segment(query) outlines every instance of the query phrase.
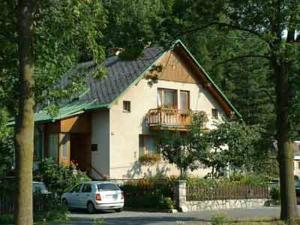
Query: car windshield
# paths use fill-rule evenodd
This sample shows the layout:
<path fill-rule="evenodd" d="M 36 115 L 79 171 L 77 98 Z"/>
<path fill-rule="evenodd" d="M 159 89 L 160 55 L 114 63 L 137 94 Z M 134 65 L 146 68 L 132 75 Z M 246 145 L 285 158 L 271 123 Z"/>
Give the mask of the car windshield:
<path fill-rule="evenodd" d="M 97 187 L 100 192 L 100 190 L 103 191 L 115 191 L 120 190 L 119 187 L 114 184 L 110 183 L 105 183 L 103 184 L 98 184 Z"/>

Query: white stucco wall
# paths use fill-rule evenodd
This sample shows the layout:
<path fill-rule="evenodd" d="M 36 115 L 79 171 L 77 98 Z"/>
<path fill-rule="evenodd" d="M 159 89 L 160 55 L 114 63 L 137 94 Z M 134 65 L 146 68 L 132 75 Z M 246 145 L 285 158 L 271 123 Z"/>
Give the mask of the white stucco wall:
<path fill-rule="evenodd" d="M 171 81 L 158 80 L 158 82 L 150 86 L 145 78 L 129 88 L 123 96 L 119 97 L 117 101 L 111 106 L 110 113 L 110 178 L 136 178 L 151 175 L 153 175 L 158 172 L 161 172 L 167 175 L 178 175 L 179 171 L 173 166 L 165 162 L 159 164 L 152 167 L 143 167 L 141 168 L 138 162 L 139 154 L 139 134 L 151 134 L 145 122 L 145 117 L 149 109 L 156 108 L 158 107 L 157 98 L 157 88 L 164 88 L 177 89 L 179 94 L 180 89 L 190 91 L 190 106 L 191 110 L 201 110 L 206 112 L 209 118 L 208 127 L 210 129 L 214 127 L 214 121 L 211 114 L 212 108 L 218 109 L 220 117 L 225 116 L 224 112 L 210 94 L 199 85 L 190 83 L 183 83 Z M 123 112 L 123 101 L 131 101 L 131 113 Z M 202 176 L 207 174 L 208 169 L 201 169 L 193 173 L 193 174 Z"/>
<path fill-rule="evenodd" d="M 104 175 L 109 176 L 110 176 L 110 169 L 109 171 L 110 163 L 110 137 L 109 110 L 100 110 L 92 113 L 92 125 L 91 144 L 97 144 L 98 149 L 96 150 L 98 151 L 92 151 L 91 156 L 91 162 L 93 167 Z M 94 170 L 92 170 L 92 176 L 95 178 L 100 178 Z"/>

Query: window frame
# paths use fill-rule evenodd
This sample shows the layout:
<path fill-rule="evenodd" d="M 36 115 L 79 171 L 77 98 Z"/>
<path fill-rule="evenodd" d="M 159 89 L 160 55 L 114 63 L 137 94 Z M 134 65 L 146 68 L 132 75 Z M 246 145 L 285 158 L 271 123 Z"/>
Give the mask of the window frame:
<path fill-rule="evenodd" d="M 157 141 L 155 137 L 155 135 L 145 134 L 139 134 L 139 150 L 140 154 L 139 155 L 141 156 L 147 154 L 157 154 L 158 152 L 158 145 Z M 147 146 L 145 144 L 147 140 L 145 140 L 150 138 L 152 138 L 154 142 L 155 146 L 155 150 L 150 150 L 146 148 Z"/>
<path fill-rule="evenodd" d="M 158 107 L 164 108 L 168 108 L 170 107 L 165 107 L 168 106 L 164 104 L 165 97 L 165 93 L 166 91 L 170 91 L 174 92 L 173 98 L 173 102 L 174 104 L 169 108 L 176 109 L 178 109 L 178 91 L 177 89 L 165 88 L 158 88 L 157 91 L 158 96 L 160 99 L 160 106 L 158 103 Z"/>
<path fill-rule="evenodd" d="M 211 110 L 213 120 L 214 119 L 219 119 L 219 110 L 217 108 L 212 108 Z"/>
<path fill-rule="evenodd" d="M 179 93 L 180 109 L 180 110 L 185 111 L 189 111 L 190 109 L 190 91 L 186 90 L 180 90 Z M 185 93 L 187 98 L 187 108 L 185 109 L 182 108 L 182 104 L 180 103 L 182 103 L 181 98 L 181 94 L 184 93 Z"/>
<path fill-rule="evenodd" d="M 131 101 L 127 100 L 123 100 L 123 112 L 128 113 L 132 112 L 131 111 Z"/>

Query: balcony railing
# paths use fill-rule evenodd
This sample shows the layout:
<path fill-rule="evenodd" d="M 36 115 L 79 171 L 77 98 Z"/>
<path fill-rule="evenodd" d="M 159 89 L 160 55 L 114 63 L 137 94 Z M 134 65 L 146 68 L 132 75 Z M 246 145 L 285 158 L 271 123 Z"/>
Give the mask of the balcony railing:
<path fill-rule="evenodd" d="M 172 129 L 187 130 L 189 125 L 191 124 L 191 120 L 192 116 L 190 111 L 167 108 L 159 108 L 155 109 L 150 109 L 146 117 L 148 126 L 151 128 L 156 129 Z"/>

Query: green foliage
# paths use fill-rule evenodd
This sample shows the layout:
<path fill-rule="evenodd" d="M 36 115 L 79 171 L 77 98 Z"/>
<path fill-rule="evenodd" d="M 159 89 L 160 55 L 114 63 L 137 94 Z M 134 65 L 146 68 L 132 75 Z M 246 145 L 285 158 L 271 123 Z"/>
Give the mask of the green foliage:
<path fill-rule="evenodd" d="M 153 165 L 161 160 L 160 154 L 145 154 L 139 157 L 140 164 L 141 163 L 143 165 Z"/>
<path fill-rule="evenodd" d="M 67 221 L 68 219 L 67 214 L 68 210 L 66 206 L 62 203 L 60 198 L 55 196 L 53 195 L 55 194 L 47 195 L 39 194 L 35 194 L 33 195 L 34 203 L 34 208 L 33 206 L 34 212 L 34 221 L 44 221 L 42 222 L 49 221 Z"/>
<path fill-rule="evenodd" d="M 2 225 L 9 224 L 13 224 L 14 220 L 14 216 L 11 214 L 4 214 L 0 215 L 0 224 L 4 224 Z"/>
<path fill-rule="evenodd" d="M 232 121 L 226 121 L 216 124 L 216 129 L 209 131 L 206 128 L 207 116 L 203 113 L 193 114 L 192 126 L 191 125 L 189 134 L 183 134 L 179 132 L 162 132 L 160 140 L 160 148 L 163 155 L 170 163 L 174 163 L 181 171 L 181 175 L 184 175 L 188 169 L 193 170 L 199 168 L 201 162 L 205 166 L 212 168 L 211 176 L 216 177 L 223 175 L 223 172 L 229 165 L 232 170 L 239 170 L 254 171 L 261 159 L 264 163 L 265 160 L 257 150 L 257 146 L 260 139 L 260 128 L 257 126 L 247 126 L 244 122 Z"/>
<path fill-rule="evenodd" d="M 53 159 L 49 158 L 47 158 L 42 160 L 38 170 L 35 175 L 35 180 L 39 180 L 45 182 L 49 190 L 50 191 L 56 193 L 60 195 L 64 192 L 69 190 L 71 188 L 77 184 L 81 182 L 90 180 L 90 179 L 85 173 L 80 171 L 81 170 L 76 170 L 76 172 L 74 175 L 74 171 L 72 167 L 68 167 L 55 163 Z"/>
<path fill-rule="evenodd" d="M 124 191 L 125 197 L 125 207 L 132 208 L 141 209 L 145 208 L 154 209 L 171 209 L 175 206 L 172 200 L 173 196 L 173 191 L 174 179 L 172 178 L 157 179 L 153 178 L 149 178 L 145 179 L 128 181 L 120 188 Z"/>
<path fill-rule="evenodd" d="M 211 149 L 201 154 L 202 158 L 199 160 L 206 165 L 213 168 L 212 172 L 212 176 L 218 176 L 228 165 L 232 169 L 236 170 L 236 169 L 240 170 L 253 171 L 258 164 L 259 160 L 265 160 L 260 154 L 257 150 L 257 144 L 260 139 L 260 128 L 256 126 L 248 126 L 242 122 L 231 121 L 233 122 L 226 121 L 223 123 L 217 124 L 215 129 L 214 129 L 207 134 L 207 139 Z"/>
<path fill-rule="evenodd" d="M 95 219 L 94 218 L 93 223 L 92 225 L 105 225 L 104 219 Z"/>
<path fill-rule="evenodd" d="M 7 127 L 8 118 L 8 114 L 6 110 L 4 109 L 0 109 L 0 177 L 4 176 L 12 169 L 13 163 L 14 144 L 13 137 L 13 133 L 11 128 Z"/>
<path fill-rule="evenodd" d="M 278 186 L 274 187 L 273 186 L 270 192 L 270 196 L 272 201 L 277 202 L 281 201 L 280 200 L 280 190 Z"/>
<path fill-rule="evenodd" d="M 217 215 L 212 216 L 211 220 L 211 224 L 214 225 L 223 225 L 228 223 L 228 219 L 225 215 L 221 214 L 217 214 Z"/>
<path fill-rule="evenodd" d="M 177 131 L 165 131 L 160 133 L 159 142 L 159 147 L 164 158 L 170 162 L 176 165 L 181 172 L 181 177 L 185 177 L 188 169 L 193 170 L 198 167 L 198 161 L 199 151 L 208 148 L 207 144 L 204 127 L 207 121 L 207 117 L 204 111 L 193 115 L 193 120 L 191 128 L 191 133 L 184 133 Z"/>

